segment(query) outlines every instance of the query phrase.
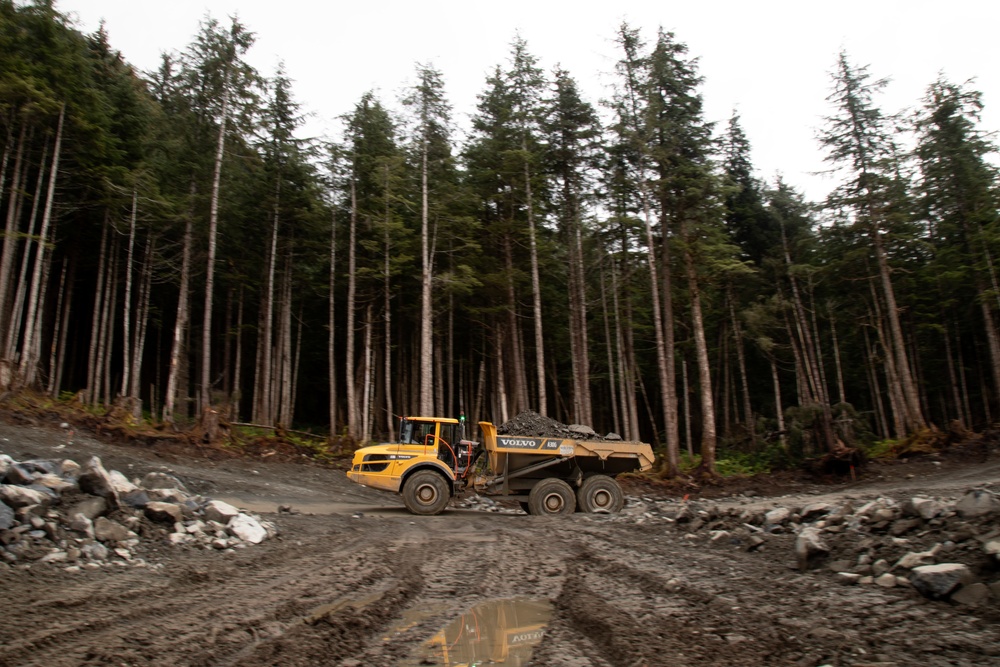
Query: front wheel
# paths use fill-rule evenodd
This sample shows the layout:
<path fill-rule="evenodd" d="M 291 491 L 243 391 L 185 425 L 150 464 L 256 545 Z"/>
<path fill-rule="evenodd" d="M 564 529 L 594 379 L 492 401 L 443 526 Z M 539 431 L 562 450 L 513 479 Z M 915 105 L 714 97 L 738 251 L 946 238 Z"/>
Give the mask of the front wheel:
<path fill-rule="evenodd" d="M 577 492 L 578 505 L 581 511 L 586 512 L 616 513 L 620 511 L 624 505 L 624 495 L 618 483 L 610 477 L 603 475 L 595 475 L 585 479 Z"/>
<path fill-rule="evenodd" d="M 407 479 L 402 490 L 402 497 L 405 505 L 411 513 L 419 515 L 435 515 L 440 513 L 446 506 L 450 498 L 448 484 L 442 475 L 430 470 L 420 470 Z"/>
<path fill-rule="evenodd" d="M 528 502 L 530 515 L 539 515 L 571 514 L 575 511 L 576 501 L 572 488 L 566 482 L 556 478 L 547 478 L 537 483 L 530 491 Z"/>

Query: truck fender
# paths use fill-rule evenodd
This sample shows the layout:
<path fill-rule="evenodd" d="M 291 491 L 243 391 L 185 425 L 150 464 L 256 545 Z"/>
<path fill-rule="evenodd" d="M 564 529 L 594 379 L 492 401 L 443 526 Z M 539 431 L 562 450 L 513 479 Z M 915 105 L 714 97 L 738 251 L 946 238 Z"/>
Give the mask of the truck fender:
<path fill-rule="evenodd" d="M 431 462 L 425 462 L 406 471 L 400 483 L 400 492 L 405 485 L 407 480 L 415 473 L 421 470 L 431 469 L 440 473 L 447 480 L 449 487 L 450 493 L 453 497 L 455 493 L 455 486 L 454 475 L 450 469 L 442 464 Z"/>

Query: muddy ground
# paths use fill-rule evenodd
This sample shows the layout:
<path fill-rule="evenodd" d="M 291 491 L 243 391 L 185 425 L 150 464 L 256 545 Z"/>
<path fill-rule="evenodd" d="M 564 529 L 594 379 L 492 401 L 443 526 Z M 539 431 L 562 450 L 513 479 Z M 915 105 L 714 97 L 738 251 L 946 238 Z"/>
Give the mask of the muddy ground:
<path fill-rule="evenodd" d="M 0 451 L 17 459 L 100 456 L 106 467 L 134 476 L 157 470 L 176 474 L 192 491 L 236 504 L 278 524 L 279 537 L 228 553 L 144 540 L 140 548 L 146 567 L 126 565 L 66 572 L 64 564 L 0 565 L 0 583 L 5 609 L 0 616 L 0 665 L 324 665 L 357 666 L 490 664 L 610 667 L 732 665 L 862 666 L 919 665 L 1000 665 L 1000 603 L 974 607 L 924 599 L 910 587 L 842 586 L 828 569 L 797 571 L 790 536 L 775 536 L 758 552 L 727 540 L 713 541 L 663 523 L 643 522 L 641 515 L 544 517 L 453 508 L 436 517 L 411 517 L 397 498 L 352 485 L 340 470 L 310 465 L 182 458 L 150 446 L 112 445 L 55 428 L 0 425 Z M 856 482 L 789 487 L 806 500 L 868 499 L 887 494 L 958 495 L 970 487 L 1000 484 L 1000 455 L 985 460 L 939 465 L 914 463 L 871 470 Z M 760 492 L 711 501 L 766 508 L 795 499 L 762 497 Z M 632 487 L 631 493 L 655 497 L 655 486 Z M 290 505 L 294 511 L 277 513 L 278 505 Z"/>

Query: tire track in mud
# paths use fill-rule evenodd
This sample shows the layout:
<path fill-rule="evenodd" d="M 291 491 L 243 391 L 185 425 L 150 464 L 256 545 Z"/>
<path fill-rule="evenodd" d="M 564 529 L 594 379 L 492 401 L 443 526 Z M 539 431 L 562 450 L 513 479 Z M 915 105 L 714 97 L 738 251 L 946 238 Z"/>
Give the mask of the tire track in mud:
<path fill-rule="evenodd" d="M 0 630 L 0 664 L 76 665 L 108 662 L 161 665 L 224 665 L 228 657 L 286 631 L 287 626 L 297 624 L 308 610 L 331 602 L 345 594 L 382 581 L 392 574 L 383 557 L 393 538 L 359 541 L 339 535 L 314 537 L 305 542 L 288 541 L 256 554 L 250 549 L 236 553 L 234 562 L 221 553 L 194 554 L 193 563 L 174 573 L 143 571 L 93 573 L 99 578 L 81 590 L 77 584 L 67 606 L 55 596 L 38 602 Z M 110 589 L 86 600 L 87 616 L 79 614 L 80 601 L 103 583 L 112 581 Z M 357 577 L 344 578 L 344 568 L 359 573 Z"/>
<path fill-rule="evenodd" d="M 505 523 L 509 517 L 485 515 L 469 518 L 440 517 L 426 523 L 434 532 L 434 542 L 422 549 L 427 557 L 420 559 L 419 577 L 423 583 L 418 595 L 399 608 L 380 625 L 368 628 L 364 647 L 352 657 L 359 665 L 392 665 L 407 659 L 415 661 L 422 648 L 449 623 L 485 600 L 524 598 L 548 598 L 561 581 L 564 569 L 556 559 L 543 557 L 552 551 L 539 540 L 536 545 L 518 525 L 524 517 L 515 517 L 516 523 Z M 406 549 L 396 555 L 411 563 L 418 555 Z"/>

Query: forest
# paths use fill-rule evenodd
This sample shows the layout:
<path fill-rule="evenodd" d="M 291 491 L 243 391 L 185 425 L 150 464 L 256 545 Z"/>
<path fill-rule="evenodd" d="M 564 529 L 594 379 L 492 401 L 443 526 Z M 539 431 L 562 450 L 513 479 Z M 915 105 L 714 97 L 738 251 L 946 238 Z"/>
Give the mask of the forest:
<path fill-rule="evenodd" d="M 1000 254 L 996 150 L 979 124 L 983 98 L 971 82 L 934 81 L 906 113 L 879 108 L 879 93 L 887 84 L 845 53 L 831 54 L 828 112 L 816 144 L 836 178 L 836 188 L 825 201 L 809 202 L 792 184 L 759 178 L 738 114 L 719 126 L 705 120 L 697 58 L 673 33 L 610 25 L 618 57 L 605 100 L 586 100 L 570 71 L 544 69 L 520 36 L 484 81 L 468 136 L 458 138 L 443 71 L 415 63 L 413 87 L 397 100 L 366 92 L 351 109 L 324 110 L 343 121 L 338 140 L 306 140 L 289 72 L 257 72 L 246 63 L 256 35 L 236 19 L 204 19 L 189 45 L 164 54 L 156 71 L 137 71 L 113 46 L 104 29 L 84 35 L 48 0 L 0 0 L 0 216 L 0 394 L 34 393 L 182 431 L 220 422 L 303 428 L 352 445 L 388 436 L 405 413 L 503 422 L 524 410 L 653 443 L 668 476 L 692 460 L 711 472 L 723 461 L 791 462 L 843 447 L 868 446 L 938 429 L 986 429 L 1000 409 L 1000 295 L 993 255 Z"/>

